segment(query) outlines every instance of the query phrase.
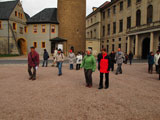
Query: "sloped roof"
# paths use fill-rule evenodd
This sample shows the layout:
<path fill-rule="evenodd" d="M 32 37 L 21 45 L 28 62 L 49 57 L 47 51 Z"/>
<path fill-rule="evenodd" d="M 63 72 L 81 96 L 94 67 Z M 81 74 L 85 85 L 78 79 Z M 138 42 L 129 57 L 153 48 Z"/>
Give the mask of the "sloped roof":
<path fill-rule="evenodd" d="M 19 1 L 20 0 L 16 0 L 14 1 L 0 2 L 0 20 L 9 20 L 9 18 L 14 9 Z"/>
<path fill-rule="evenodd" d="M 25 11 L 24 13 L 27 20 L 27 22 L 30 18 L 30 17 Z"/>
<path fill-rule="evenodd" d="M 29 19 L 27 23 L 30 24 L 37 24 L 46 23 L 50 23 L 59 24 L 57 18 L 57 8 L 47 8 L 43 10 L 35 15 Z"/>

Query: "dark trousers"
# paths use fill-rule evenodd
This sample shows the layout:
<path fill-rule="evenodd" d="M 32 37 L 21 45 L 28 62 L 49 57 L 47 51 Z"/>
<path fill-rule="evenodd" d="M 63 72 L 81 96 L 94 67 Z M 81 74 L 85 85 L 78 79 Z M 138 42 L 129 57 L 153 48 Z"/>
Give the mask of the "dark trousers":
<path fill-rule="evenodd" d="M 46 68 L 48 65 L 48 60 L 44 60 L 43 63 L 42 67 L 43 66 L 44 67 L 46 63 Z"/>
<path fill-rule="evenodd" d="M 105 87 L 108 88 L 109 86 L 109 73 L 105 73 L 100 73 L 100 80 L 99 87 L 103 88 L 103 78 L 104 74 L 105 74 Z"/>
<path fill-rule="evenodd" d="M 130 61 L 130 65 L 132 65 L 132 60 L 132 59 L 128 61 Z"/>
<path fill-rule="evenodd" d="M 92 70 L 90 69 L 88 70 L 84 69 L 85 77 L 87 86 L 92 86 Z"/>
<path fill-rule="evenodd" d="M 154 66 L 156 67 L 156 73 L 159 73 L 159 65 Z"/>
<path fill-rule="evenodd" d="M 70 64 L 70 70 L 73 70 L 74 69 L 73 64 Z"/>
<path fill-rule="evenodd" d="M 111 63 L 111 70 L 114 71 L 114 63 Z"/>
<path fill-rule="evenodd" d="M 153 64 L 148 64 L 148 72 L 151 73 L 153 72 Z"/>
<path fill-rule="evenodd" d="M 36 67 L 28 66 L 28 72 L 30 77 L 35 78 L 36 78 Z M 33 69 L 33 74 L 32 71 L 32 67 Z"/>
<path fill-rule="evenodd" d="M 80 70 L 80 65 L 82 64 L 76 64 L 76 70 Z"/>
<path fill-rule="evenodd" d="M 122 75 L 122 64 L 118 64 L 118 65 L 117 69 L 116 74 L 121 73 Z"/>

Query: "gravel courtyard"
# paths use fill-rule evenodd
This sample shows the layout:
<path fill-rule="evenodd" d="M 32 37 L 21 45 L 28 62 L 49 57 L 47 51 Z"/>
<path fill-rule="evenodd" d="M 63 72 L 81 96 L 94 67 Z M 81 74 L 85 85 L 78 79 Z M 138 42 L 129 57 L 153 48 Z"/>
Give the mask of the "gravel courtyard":
<path fill-rule="evenodd" d="M 93 88 L 86 88 L 84 79 L 83 70 L 77 71 L 73 70 L 73 71 L 68 70 L 68 65 L 63 65 L 63 76 L 59 77 L 57 75 L 57 68 L 53 67 L 44 68 L 40 67 L 38 70 L 37 81 L 28 81 L 27 65 L 1 65 L 0 68 L 0 120 L 160 120 L 160 82 L 157 75 L 155 73 L 151 75 L 147 73 L 147 64 L 134 64 L 133 66 L 127 65 L 123 65 L 123 74 L 117 76 L 111 72 L 110 77 L 110 88 L 107 90 L 98 90 L 99 77 L 99 73 L 97 70 L 93 75 Z"/>

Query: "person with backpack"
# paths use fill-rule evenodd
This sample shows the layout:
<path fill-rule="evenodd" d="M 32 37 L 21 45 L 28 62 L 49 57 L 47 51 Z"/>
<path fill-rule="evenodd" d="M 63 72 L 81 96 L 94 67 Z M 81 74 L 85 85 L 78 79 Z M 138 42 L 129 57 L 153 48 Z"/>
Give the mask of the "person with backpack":
<path fill-rule="evenodd" d="M 62 49 L 59 49 L 55 59 L 56 59 L 56 60 L 58 67 L 58 76 L 61 76 L 62 74 L 62 65 L 64 61 L 65 56 L 64 55 L 61 50 Z"/>
<path fill-rule="evenodd" d="M 49 55 L 46 49 L 44 49 L 43 59 L 43 63 L 42 67 L 45 67 L 43 66 L 47 67 L 48 65 L 48 64 Z M 45 66 L 45 64 L 46 64 L 46 65 Z"/>
<path fill-rule="evenodd" d="M 30 78 L 29 76 L 29 80 L 36 80 L 36 71 L 38 68 L 40 62 L 39 59 L 39 54 L 35 51 L 35 47 L 31 47 L 31 51 L 28 55 L 28 71 Z M 32 69 L 33 67 L 33 71 L 32 73 Z"/>

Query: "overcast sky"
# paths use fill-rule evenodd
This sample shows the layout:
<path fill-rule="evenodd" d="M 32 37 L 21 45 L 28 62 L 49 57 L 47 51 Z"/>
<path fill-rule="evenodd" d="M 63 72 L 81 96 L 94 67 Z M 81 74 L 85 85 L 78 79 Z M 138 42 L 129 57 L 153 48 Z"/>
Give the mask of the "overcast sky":
<path fill-rule="evenodd" d="M 29 14 L 31 16 L 32 16 L 45 8 L 57 7 L 57 0 L 21 0 L 22 2 L 23 7 L 25 12 Z M 92 7 L 97 7 L 104 3 L 106 1 L 111 1 L 109 0 L 86 0 L 87 2 L 87 15 L 92 12 Z M 10 1 L 8 0 L 0 0 L 1 1 Z"/>

